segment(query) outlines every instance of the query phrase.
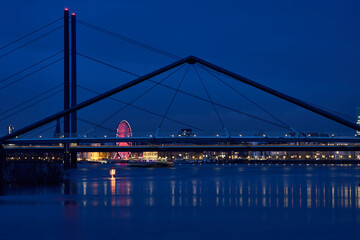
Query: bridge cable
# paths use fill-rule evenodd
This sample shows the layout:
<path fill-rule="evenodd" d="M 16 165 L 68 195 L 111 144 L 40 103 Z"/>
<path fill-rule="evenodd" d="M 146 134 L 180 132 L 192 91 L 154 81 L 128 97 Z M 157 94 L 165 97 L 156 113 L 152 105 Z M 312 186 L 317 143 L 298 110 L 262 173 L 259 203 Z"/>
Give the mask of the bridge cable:
<path fill-rule="evenodd" d="M 102 61 L 98 59 L 93 58 L 77 52 L 77 55 L 79 55 L 93 61 L 109 67 L 126 73 L 136 77 L 140 77 L 140 75 L 136 74 L 118 67 Z M 196 129 L 203 132 L 207 132 L 210 133 L 208 131 L 192 126 L 182 122 L 169 118 L 166 117 L 166 119 L 186 126 L 191 127 L 194 129 Z M 152 112 L 142 108 L 137 107 L 133 105 L 129 105 L 134 107 L 152 114 L 160 117 L 164 117 L 162 115 Z M 84 90 L 91 91 L 91 90 L 84 88 Z M 156 83 L 158 83 L 157 82 L 150 80 L 151 82 Z M 126 104 L 128 104 L 129 103 L 123 102 L 121 103 Z M 113 100 L 118 101 L 117 99 L 113 99 Z M 95 92 L 93 92 L 99 94 L 101 93 Z M 77 86 L 80 87 L 82 86 Z M 160 85 L 162 85 L 161 83 Z M 110 98 L 111 100 L 111 97 Z"/>
<path fill-rule="evenodd" d="M 170 74 L 164 78 L 158 83 L 158 82 L 150 88 L 145 91 L 139 95 L 127 104 L 121 108 L 117 111 L 112 114 L 101 122 L 98 124 L 100 125 L 104 124 L 106 122 L 110 119 L 117 115 L 120 112 L 128 107 L 128 106 L 136 101 L 152 90 L 154 88 L 160 83 L 166 80 L 167 79 L 183 67 L 185 65 L 182 65 Z M 86 132 L 87 135 L 90 131 L 92 131 L 97 128 L 95 127 Z"/>
<path fill-rule="evenodd" d="M 36 33 L 57 22 L 62 19 L 64 18 L 62 17 L 60 18 L 59 18 L 39 28 L 34 31 L 23 36 L 5 45 L 1 47 L 0 46 L 0 50 L 1 50 L 12 45 L 21 40 L 25 39 L 27 37 L 31 36 L 31 35 Z"/>
<path fill-rule="evenodd" d="M 108 30 L 102 28 L 86 22 L 81 20 L 78 20 L 79 23 L 83 25 L 98 31 L 111 35 L 111 36 L 119 38 L 126 41 L 137 45 L 148 49 L 150 50 L 161 54 L 175 59 L 181 59 L 180 57 L 162 50 L 143 43 L 137 41 L 124 36 Z M 351 118 L 354 120 L 354 118 L 333 110 L 329 109 L 326 110 L 328 110 L 346 117 Z M 199 64 L 196 64 L 197 66 L 198 67 L 206 69 L 204 67 Z M 213 72 L 215 72 L 211 70 L 209 70 L 207 71 Z M 315 107 L 315 104 L 311 104 L 314 105 Z M 294 129 L 293 129 L 293 130 L 297 131 Z M 325 109 L 327 108 L 322 108 Z"/>
<path fill-rule="evenodd" d="M 165 117 L 166 119 L 176 123 L 181 124 L 194 129 L 204 132 L 209 132 L 205 130 L 199 128 L 182 122 L 168 117 Z M 140 107 L 132 104 L 129 104 L 129 106 L 130 106 L 137 109 L 151 114 L 159 117 L 163 117 L 163 115 L 156 113 L 146 109 Z M 100 93 L 89 89 L 79 85 L 76 86 L 82 89 L 96 94 L 100 94 Z M 124 104 L 128 104 L 128 103 L 112 97 L 109 97 L 109 99 L 110 99 L 117 102 Z"/>
<path fill-rule="evenodd" d="M 57 123 L 53 124 L 49 127 L 44 129 L 43 129 L 40 131 L 33 134 L 31 135 L 34 137 L 39 135 L 51 129 L 52 128 L 56 127 Z M 31 133 L 32 132 L 28 132 L 22 135 L 23 136 L 27 134 Z M 63 120 L 60 120 L 60 124 L 64 123 L 63 122 Z M 48 124 L 45 125 L 41 127 L 44 127 Z"/>
<path fill-rule="evenodd" d="M 306 102 L 308 104 L 313 105 L 323 110 L 325 110 L 330 111 L 339 115 L 343 117 L 344 118 L 348 119 L 350 121 L 355 121 L 358 119 L 355 117 L 353 117 L 343 113 L 327 108 L 316 104 L 305 101 L 303 102 Z"/>
<path fill-rule="evenodd" d="M 255 116 L 251 114 L 246 113 L 233 108 L 213 101 L 214 105 L 219 106 L 226 109 L 233 111 L 246 116 L 271 124 L 279 127 L 289 129 L 285 127 L 284 126 L 274 122 Z M 198 96 L 187 92 L 182 90 L 179 90 L 177 91 L 183 94 L 194 98 L 205 102 L 211 103 L 209 100 Z M 176 91 L 176 89 L 170 86 L 160 83 L 159 85 L 172 90 L 175 91 Z M 150 81 L 152 80 L 147 80 Z"/>
<path fill-rule="evenodd" d="M 230 110 L 257 120 L 258 120 L 277 126 L 281 128 L 287 129 L 292 131 L 292 129 L 290 129 L 284 126 L 274 122 L 255 116 L 251 114 L 246 113 L 230 107 L 214 102 L 214 104 L 223 108 Z M 210 101 L 206 99 L 187 92 L 182 90 L 179 90 L 177 91 L 185 95 L 192 97 L 196 99 L 210 103 Z M 167 88 L 171 90 L 176 91 L 176 88 L 174 88 L 165 84 L 161 83 L 159 83 L 150 79 L 146 80 L 149 81 L 159 85 L 160 86 Z M 97 62 L 98 62 L 114 69 L 116 69 L 122 71 L 124 71 L 113 65 L 106 63 L 105 65 L 103 61 L 98 60 Z"/>
<path fill-rule="evenodd" d="M 304 102 L 317 107 L 323 110 L 326 110 L 335 113 L 337 113 L 333 115 L 339 114 L 337 115 L 344 117 L 342 118 L 346 118 L 351 121 L 356 121 L 356 118 L 353 117 L 337 111 L 321 106 L 318 105 L 307 101 L 302 101 Z M 221 73 L 208 68 L 198 63 L 195 63 L 194 65 L 207 71 L 220 76 L 224 76 L 231 79 L 235 79 L 232 77 Z M 290 127 L 289 131 L 290 130 L 297 132 L 301 135 L 305 135 L 302 133 L 297 131 L 297 130 Z M 261 89 L 260 91 L 262 91 Z"/>
<path fill-rule="evenodd" d="M 178 56 L 173 54 L 157 48 L 144 43 L 142 43 L 136 40 L 131 39 L 122 35 L 100 27 L 78 19 L 79 20 L 76 21 L 85 26 L 104 33 L 113 36 L 134 44 L 145 48 L 154 52 L 162 54 L 162 55 L 170 57 L 177 60 L 183 59 L 182 58 Z M 203 68 L 205 67 L 199 64 L 200 63 L 196 63 L 194 64 L 201 68 Z M 132 75 L 137 76 L 141 76 L 124 70 L 126 72 L 127 72 Z M 208 71 L 212 71 L 214 70 L 210 70 Z"/>
<path fill-rule="evenodd" d="M 230 136 L 229 135 L 225 127 L 224 123 L 221 118 L 219 112 L 218 114 L 217 108 L 216 108 L 212 99 L 209 92 L 208 91 L 204 83 L 204 82 L 198 72 L 196 67 L 194 65 L 193 67 L 198 77 L 198 78 L 200 81 L 202 86 L 205 91 L 208 98 L 217 116 L 221 124 L 223 129 L 224 129 L 226 136 Z"/>
<path fill-rule="evenodd" d="M 131 104 L 142 97 L 143 96 L 154 88 L 154 87 L 158 85 L 156 84 L 149 89 L 144 92 L 134 99 L 129 103 L 124 106 L 119 110 L 112 114 L 107 118 L 100 123 L 98 124 L 101 125 L 113 117 L 126 108 Z M 161 82 L 165 80 L 173 74 L 182 68 L 184 66 L 182 66 L 175 71 L 159 82 Z M 96 127 L 91 129 L 85 134 L 87 134 L 91 131 L 92 131 L 97 128 Z"/>
<path fill-rule="evenodd" d="M 211 72 L 207 70 L 209 69 L 204 68 L 204 70 L 205 70 L 216 79 L 221 82 L 228 87 L 244 98 L 251 103 L 270 116 L 275 120 L 279 122 L 284 125 L 284 126 L 289 127 L 289 126 L 274 115 L 268 111 L 260 105 L 258 104 L 254 101 L 230 85 L 214 74 Z"/>
<path fill-rule="evenodd" d="M 40 131 L 41 132 L 38 132 L 32 135 L 35 136 L 36 136 L 54 127 L 56 127 L 56 124 L 51 126 L 50 127 Z M 97 125 L 97 124 L 81 118 L 76 118 L 80 121 L 87 123 L 91 125 Z M 110 132 L 114 131 L 112 129 L 101 126 L 98 127 L 101 128 Z M 23 136 L 27 134 L 31 133 L 32 132 L 28 132 L 22 135 Z M 60 121 L 60 124 L 64 123 L 63 122 L 62 118 Z M 45 126 L 44 124 L 43 128 Z"/>
<path fill-rule="evenodd" d="M 20 138 L 30 134 L 31 132 L 31 137 L 35 137 L 44 132 L 56 126 L 56 123 L 55 125 L 53 124 L 49 127 L 45 129 L 42 129 L 43 128 L 49 125 L 51 123 L 47 123 L 49 124 L 46 124 L 42 126 L 35 130 L 37 130 L 41 129 L 43 130 L 39 130 L 41 131 L 35 133 L 32 131 L 22 134 Z"/>
<path fill-rule="evenodd" d="M 88 59 L 101 64 L 115 69 L 123 72 L 136 77 L 140 77 L 140 75 L 136 74 L 126 70 L 113 65 L 109 64 L 98 59 L 93 58 L 78 52 L 75 53 L 80 56 Z"/>
<path fill-rule="evenodd" d="M 221 82 L 228 87 L 244 98 L 251 103 L 264 112 L 270 116 L 275 120 L 282 124 L 283 124 L 283 126 L 287 128 L 292 129 L 296 132 L 301 135 L 303 135 L 302 133 L 291 127 L 289 125 L 282 121 L 273 114 L 251 99 L 236 89 L 220 78 L 215 74 L 211 71 L 210 71 L 206 68 L 202 68 L 206 71 L 216 79 Z"/>
<path fill-rule="evenodd" d="M 19 46 L 12 50 L 4 54 L 0 55 L 0 58 L 4 57 L 28 45 L 46 36 L 58 30 L 63 27 L 63 26 L 64 25 L 60 26 L 40 36 L 24 44 Z"/>
<path fill-rule="evenodd" d="M 28 99 L 21 103 L 15 106 L 13 106 L 2 112 L 0 112 L 0 116 L 11 111 L 12 111 L 17 108 L 27 103 L 46 94 L 59 87 L 63 85 L 63 84 L 64 83 L 60 84 L 41 93 L 29 99 Z"/>
<path fill-rule="evenodd" d="M 77 119 L 81 121 L 91 125 L 96 126 L 98 127 L 108 131 L 112 133 L 113 131 L 114 130 L 103 126 L 97 126 L 98 124 L 99 123 L 95 123 L 85 119 L 81 118 L 78 117 Z"/>
<path fill-rule="evenodd" d="M 62 57 L 58 59 L 38 69 L 20 78 L 5 85 L 0 87 L 0 90 L 4 90 L 3 89 L 8 87 L 14 84 L 15 83 L 20 81 L 40 71 L 58 62 L 64 58 Z"/>
<path fill-rule="evenodd" d="M 28 109 L 28 108 L 32 107 L 37 104 L 44 101 L 45 100 L 46 100 L 55 95 L 63 91 L 63 89 L 59 90 L 54 93 L 50 94 L 51 95 L 44 97 L 46 98 L 43 98 L 31 104 L 30 105 L 23 108 L 2 118 L 0 118 L 0 122 L 6 119 L 23 111 Z"/>
<path fill-rule="evenodd" d="M 5 78 L 0 80 L 0 84 L 1 83 L 15 76 L 20 74 L 21 73 L 25 72 L 25 71 L 30 69 L 54 57 L 63 52 L 63 50 L 60 51 L 50 56 L 39 61 L 34 64 L 23 69 Z"/>
<path fill-rule="evenodd" d="M 162 118 L 157 130 L 156 129 L 155 137 L 157 137 L 158 132 L 162 126 L 166 116 L 167 116 L 168 113 L 174 101 L 179 89 L 180 89 L 181 86 L 184 80 L 189 68 L 189 65 L 187 65 L 186 71 L 184 73 L 181 79 L 181 80 L 178 85 L 177 89 L 174 94 L 165 112 L 165 113 Z"/>
<path fill-rule="evenodd" d="M 77 20 L 77 22 L 85 26 L 104 33 L 114 37 L 122 40 L 136 45 L 147 49 L 152 51 L 169 57 L 175 59 L 179 60 L 181 58 L 175 55 L 157 48 L 153 47 L 149 45 L 129 38 L 119 34 L 105 29 L 86 22 L 81 20 Z"/>
<path fill-rule="evenodd" d="M 356 120 L 357 119 L 353 117 L 337 111 L 322 106 L 316 105 L 318 104 L 310 103 L 312 102 L 301 100 L 304 102 L 310 105 L 316 106 L 317 107 L 323 110 L 326 110 L 337 114 L 333 114 L 335 115 L 338 114 L 339 116 L 342 115 L 343 117 L 348 119 L 352 121 Z M 195 64 L 195 65 L 215 74 L 220 76 L 224 76 L 230 79 L 234 79 L 234 78 L 225 74 L 220 73 L 211 69 L 204 68 L 206 67 L 204 66 Z M 302 109 L 304 108 L 302 107 L 301 107 Z M 260 91 L 262 91 L 261 89 Z"/>

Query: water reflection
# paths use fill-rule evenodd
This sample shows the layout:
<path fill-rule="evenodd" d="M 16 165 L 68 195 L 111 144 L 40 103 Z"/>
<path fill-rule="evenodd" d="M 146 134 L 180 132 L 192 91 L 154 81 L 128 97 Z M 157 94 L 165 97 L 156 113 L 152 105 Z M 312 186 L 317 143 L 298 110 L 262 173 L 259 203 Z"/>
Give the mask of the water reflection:
<path fill-rule="evenodd" d="M 205 206 L 228 207 L 301 208 L 360 208 L 360 185 L 347 173 L 346 177 L 351 179 L 347 181 L 336 181 L 336 178 L 328 181 L 316 175 L 316 169 L 309 168 L 300 176 L 292 177 L 291 169 L 284 169 L 285 175 L 273 175 L 268 166 L 265 170 L 260 168 L 255 170 L 263 175 L 259 176 L 248 173 L 246 168 L 236 169 L 216 167 L 207 169 L 203 172 L 198 170 L 195 175 L 193 170 L 188 168 L 172 170 L 171 174 L 166 170 L 160 173 L 159 170 L 154 170 L 150 173 L 145 169 L 134 169 L 129 173 L 127 169 L 118 169 L 118 174 L 130 175 L 126 177 L 92 179 L 88 177 L 86 181 L 75 181 L 64 184 L 63 195 L 74 195 L 79 198 L 64 201 L 64 205 L 74 205 L 74 201 L 82 200 L 82 206 L 117 206 L 121 207 L 142 206 L 169 206 L 173 207 L 184 206 L 201 207 Z M 313 172 L 309 177 L 308 171 Z M 265 174 L 262 172 L 270 172 Z"/>
<path fill-rule="evenodd" d="M 166 206 L 173 207 L 232 207 L 245 208 L 249 207 L 278 208 L 342 208 L 346 209 L 355 208 L 360 209 L 360 190 L 358 168 L 328 167 L 289 167 L 283 168 L 279 166 L 256 167 L 247 165 L 239 168 L 226 166 L 222 167 L 217 166 L 193 167 L 187 166 L 171 169 L 132 169 L 125 167 L 118 167 L 116 177 L 108 178 L 108 168 L 103 169 L 95 167 L 83 166 L 87 171 L 75 171 L 73 177 L 64 183 L 60 189 L 47 189 L 31 190 L 33 194 L 54 196 L 54 199 L 42 197 L 35 200 L 30 198 L 32 202 L 60 201 L 60 204 L 70 209 L 68 215 L 72 212 L 76 213 L 75 209 L 81 207 L 99 207 L 103 206 L 122 207 L 126 208 L 143 206 L 152 207 Z M 17 190 L 12 192 L 8 189 L 8 195 L 16 195 L 29 194 Z M 21 203 L 25 202 L 27 198 L 22 198 Z M 3 205 L 5 200 L 1 199 Z"/>

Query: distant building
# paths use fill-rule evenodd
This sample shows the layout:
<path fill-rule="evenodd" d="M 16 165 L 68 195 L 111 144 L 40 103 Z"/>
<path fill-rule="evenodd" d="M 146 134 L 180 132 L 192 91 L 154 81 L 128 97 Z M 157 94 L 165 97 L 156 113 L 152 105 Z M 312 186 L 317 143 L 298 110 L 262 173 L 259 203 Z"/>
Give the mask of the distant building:
<path fill-rule="evenodd" d="M 307 133 L 307 136 L 310 137 L 329 137 L 329 134 L 323 133 L 314 132 L 311 132 Z"/>
<path fill-rule="evenodd" d="M 8 130 L 8 134 L 12 134 L 14 131 L 14 126 L 13 125 L 9 125 Z"/>
<path fill-rule="evenodd" d="M 107 160 L 111 158 L 112 153 L 108 152 L 84 152 L 79 154 L 79 158 L 85 160 L 98 162 L 103 160 Z M 104 144 L 98 143 L 93 143 L 89 146 L 99 147 L 103 145 Z"/>
<path fill-rule="evenodd" d="M 158 152 L 143 152 L 143 160 L 157 160 L 158 158 Z"/>
<path fill-rule="evenodd" d="M 356 110 L 357 119 L 356 124 L 360 126 L 360 107 L 357 107 Z M 355 136 L 358 136 L 356 137 L 360 136 L 360 131 L 357 130 Z"/>
<path fill-rule="evenodd" d="M 180 137 L 191 137 L 196 135 L 192 132 L 192 129 L 181 129 L 181 130 L 178 135 Z"/>

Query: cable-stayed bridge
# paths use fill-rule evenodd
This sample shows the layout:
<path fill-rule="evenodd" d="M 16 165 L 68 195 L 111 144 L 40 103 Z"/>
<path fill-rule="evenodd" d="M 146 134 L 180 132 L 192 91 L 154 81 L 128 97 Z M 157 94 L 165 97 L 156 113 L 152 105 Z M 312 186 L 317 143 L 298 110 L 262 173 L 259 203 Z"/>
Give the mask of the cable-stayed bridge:
<path fill-rule="evenodd" d="M 64 84 L 59 84 L 0 113 L 1 122 L 35 105 L 63 92 L 64 96 L 62 110 L 0 137 L 2 160 L 9 154 L 20 152 L 60 152 L 64 154 L 64 163 L 66 168 L 76 167 L 77 152 L 146 152 L 150 151 L 163 152 L 188 152 L 221 151 L 230 152 L 283 151 L 360 151 L 360 138 L 354 137 L 310 137 L 283 121 L 277 116 L 241 92 L 223 79 L 225 77 L 254 88 L 333 121 L 354 130 L 360 131 L 360 126 L 356 125 L 353 118 L 298 99 L 247 78 L 214 64 L 194 56 L 190 56 L 183 58 L 116 33 L 80 20 L 73 14 L 69 17 L 69 11 L 65 8 L 64 17 L 59 18 L 24 36 L 0 48 L 0 50 L 6 50 L 0 57 L 5 57 L 63 28 L 64 38 L 64 44 L 63 49 L 23 69 L 0 80 L 2 85 L 0 89 L 4 89 L 28 77 L 61 61 L 64 63 Z M 137 74 L 125 69 L 77 51 L 77 42 L 76 29 L 77 24 L 81 25 L 96 31 L 174 59 L 173 62 L 144 75 Z M 134 108 L 160 118 L 160 122 L 153 136 L 115 138 L 111 137 L 87 137 L 88 133 L 79 133 L 78 128 L 78 121 L 93 125 L 90 130 L 101 128 L 112 131 L 103 124 L 128 107 Z M 207 130 L 201 128 L 169 116 L 175 100 L 180 94 L 204 103 L 209 104 L 221 127 L 223 134 L 210 136 L 206 134 Z M 102 93 L 88 88 L 77 83 L 77 60 L 78 56 L 129 75 L 134 79 Z M 293 137 L 245 136 L 234 136 L 229 133 L 224 117 L 221 115 L 220 108 L 285 130 L 294 133 Z M 228 90 L 239 95 L 268 117 L 261 117 L 215 100 L 199 71 L 204 72 L 228 88 Z M 100 123 L 93 123 L 89 120 L 77 117 L 79 111 L 107 99 L 120 103 L 124 105 Z M 156 107 L 150 109 L 138 106 L 134 103 L 158 86 L 171 91 L 171 99 L 165 103 L 166 107 L 163 113 L 156 112 Z M 166 120 L 205 134 L 196 136 L 166 137 L 158 135 Z M 29 133 L 53 123 L 58 122 L 44 130 L 53 129 L 62 121 L 63 127 L 63 133 L 56 137 L 30 138 L 24 137 Z M 191 68 L 204 92 L 203 96 L 181 89 L 183 82 Z M 115 97 L 115 95 L 137 86 L 145 81 L 153 85 L 147 89 L 141 89 L 140 93 L 130 101 L 125 101 Z M 78 88 L 97 95 L 78 103 Z M 163 82 L 178 73 L 184 70 L 177 85 L 170 85 Z M 168 74 L 159 81 L 153 79 L 164 74 Z M 35 37 L 25 43 L 17 44 L 35 35 Z M 121 142 L 127 142 L 126 146 L 120 145 Z M 90 145 L 99 142 L 100 146 Z"/>

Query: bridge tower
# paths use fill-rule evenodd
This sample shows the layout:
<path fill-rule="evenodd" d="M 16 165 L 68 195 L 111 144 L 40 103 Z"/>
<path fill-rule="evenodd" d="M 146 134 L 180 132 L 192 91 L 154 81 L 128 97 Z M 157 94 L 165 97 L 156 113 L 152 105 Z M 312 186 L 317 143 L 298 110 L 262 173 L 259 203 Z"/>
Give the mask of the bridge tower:
<path fill-rule="evenodd" d="M 77 102 L 77 91 L 76 87 L 77 83 L 76 79 L 77 75 L 76 68 L 76 17 L 75 13 L 72 13 L 71 18 L 71 73 L 70 70 L 70 37 L 69 14 L 69 10 L 65 7 L 64 14 L 64 111 L 70 109 L 70 102 L 72 107 L 76 106 Z M 64 137 L 67 138 L 72 137 L 77 138 L 77 113 L 76 111 L 70 114 L 66 114 L 64 117 Z M 64 143 L 64 164 L 65 168 L 76 168 L 77 164 L 77 153 L 69 151 L 70 147 L 70 143 Z"/>
<path fill-rule="evenodd" d="M 75 13 L 72 13 L 71 18 L 71 107 L 72 107 L 76 106 L 77 102 L 77 81 L 76 60 L 76 17 Z M 76 139 L 77 135 L 77 113 L 76 111 L 72 113 L 71 114 L 71 137 Z M 77 152 L 72 151 L 71 154 L 70 160 L 71 164 L 71 168 L 76 168 L 77 166 Z M 73 145 L 75 144 L 74 142 Z"/>
<path fill-rule="evenodd" d="M 69 13 L 68 8 L 65 8 L 64 13 L 64 111 L 68 110 L 70 107 L 70 66 L 69 43 Z M 69 143 L 64 143 L 64 167 L 66 168 L 70 168 L 70 150 Z M 67 138 L 69 137 L 70 129 L 70 117 L 67 113 L 64 117 L 64 137 Z"/>

